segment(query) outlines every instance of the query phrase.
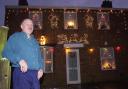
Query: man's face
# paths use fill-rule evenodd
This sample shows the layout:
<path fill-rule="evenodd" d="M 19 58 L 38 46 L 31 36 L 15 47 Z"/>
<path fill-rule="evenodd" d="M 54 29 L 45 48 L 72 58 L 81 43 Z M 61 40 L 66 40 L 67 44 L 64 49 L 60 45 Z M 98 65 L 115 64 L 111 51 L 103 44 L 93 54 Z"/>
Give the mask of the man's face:
<path fill-rule="evenodd" d="M 28 35 L 32 34 L 33 30 L 33 24 L 32 20 L 28 19 L 26 19 L 26 21 L 25 19 L 21 25 L 22 31 L 28 34 Z"/>

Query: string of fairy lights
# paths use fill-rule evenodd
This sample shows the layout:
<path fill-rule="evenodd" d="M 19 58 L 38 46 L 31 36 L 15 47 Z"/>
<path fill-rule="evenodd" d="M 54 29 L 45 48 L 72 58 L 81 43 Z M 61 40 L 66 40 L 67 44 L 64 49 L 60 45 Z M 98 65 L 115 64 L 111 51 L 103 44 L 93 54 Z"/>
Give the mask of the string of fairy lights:
<path fill-rule="evenodd" d="M 7 11 L 9 13 L 14 13 L 15 11 L 19 11 L 21 13 L 25 13 L 29 11 L 34 10 L 34 12 L 62 12 L 66 11 L 71 12 L 79 12 L 77 13 L 81 12 L 85 12 L 89 13 L 89 12 L 93 13 L 102 12 L 112 13 L 115 14 L 113 13 L 118 14 L 122 13 L 125 11 L 126 13 L 127 10 L 128 9 L 123 10 L 119 9 L 115 10 L 117 9 L 109 9 L 111 10 L 103 9 L 41 9 L 43 8 L 38 9 L 28 8 L 25 9 L 19 8 L 20 9 L 16 8 L 18 9 L 12 8 L 8 8 Z M 128 13 L 127 12 L 127 14 L 128 14 Z M 125 13 L 124 13 L 124 14 L 125 14 Z"/>
<path fill-rule="evenodd" d="M 102 8 L 96 9 L 77 9 L 79 8 L 75 9 L 64 9 L 66 8 L 62 9 L 55 9 L 51 8 L 53 9 L 49 9 L 37 8 L 39 9 L 35 8 L 37 9 L 33 8 L 7 8 L 6 11 L 7 12 L 6 19 L 6 24 L 8 27 L 8 20 L 11 14 L 15 15 L 29 13 L 29 11 L 32 11 L 34 13 L 46 13 L 44 12 L 53 13 L 62 13 L 67 12 L 74 13 L 74 12 L 79 13 L 83 13 L 87 14 L 85 13 L 95 14 L 99 12 L 105 12 L 109 14 L 114 14 L 118 16 L 119 15 L 123 15 L 123 20 L 124 30 L 127 30 L 128 28 L 127 22 L 128 23 L 127 19 L 128 17 L 127 18 L 128 14 L 128 10 L 126 9 L 100 9 Z"/>
<path fill-rule="evenodd" d="M 11 15 L 27 14 L 28 14 L 30 10 L 31 11 L 34 13 L 50 13 L 48 14 L 53 13 L 58 13 L 56 14 L 60 13 L 61 13 L 61 14 L 65 12 L 74 13 L 75 12 L 80 14 L 81 13 L 87 14 L 86 13 L 92 14 L 96 14 L 100 12 L 105 12 L 111 15 L 115 14 L 114 15 L 114 16 L 117 15 L 115 16 L 120 17 L 121 14 L 123 16 L 122 20 L 124 21 L 120 23 L 123 23 L 119 25 L 123 25 L 124 29 L 123 27 L 123 30 L 128 30 L 128 24 L 127 26 L 128 20 L 128 10 L 126 9 L 99 9 L 101 8 L 97 9 L 87 9 L 89 8 L 85 9 L 64 9 L 66 8 L 62 9 L 52 9 L 54 8 L 50 9 L 36 8 L 7 8 L 6 11 L 6 24 L 8 27 L 9 21 L 9 19 Z"/>

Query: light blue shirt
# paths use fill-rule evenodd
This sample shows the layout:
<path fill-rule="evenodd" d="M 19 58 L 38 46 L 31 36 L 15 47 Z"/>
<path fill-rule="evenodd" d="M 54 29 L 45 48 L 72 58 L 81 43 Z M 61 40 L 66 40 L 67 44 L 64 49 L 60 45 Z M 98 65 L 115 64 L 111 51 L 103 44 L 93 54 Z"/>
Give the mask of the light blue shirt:
<path fill-rule="evenodd" d="M 9 37 L 9 38 L 6 44 L 2 54 L 3 54 L 3 57 L 5 57 L 11 61 L 13 67 L 20 67 L 19 65 L 19 61 L 23 59 L 27 62 L 28 66 L 28 69 L 32 70 L 36 70 L 43 69 L 43 56 L 42 58 L 40 47 L 37 41 L 32 34 L 30 38 L 28 38 L 26 33 L 22 32 L 17 32 L 15 33 Z"/>

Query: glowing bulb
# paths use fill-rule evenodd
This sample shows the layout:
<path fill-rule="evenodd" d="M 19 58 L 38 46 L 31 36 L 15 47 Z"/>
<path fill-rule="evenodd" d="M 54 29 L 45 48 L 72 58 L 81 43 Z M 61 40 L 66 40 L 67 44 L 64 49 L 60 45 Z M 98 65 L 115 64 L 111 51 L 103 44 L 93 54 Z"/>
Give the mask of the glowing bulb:
<path fill-rule="evenodd" d="M 117 50 L 119 51 L 120 50 L 120 46 L 117 46 L 116 49 Z"/>
<path fill-rule="evenodd" d="M 69 48 L 64 49 L 66 50 L 66 54 L 67 54 L 72 50 Z"/>
<path fill-rule="evenodd" d="M 74 21 L 68 21 L 67 25 L 68 23 L 68 27 L 72 27 L 73 28 L 75 24 L 74 25 Z"/>
<path fill-rule="evenodd" d="M 46 40 L 45 36 L 41 36 L 40 39 L 40 45 L 45 45 L 46 44 Z"/>
<path fill-rule="evenodd" d="M 89 51 L 91 53 L 95 52 L 94 51 L 94 48 L 90 48 Z"/>
<path fill-rule="evenodd" d="M 120 52 L 121 48 L 122 47 L 118 46 L 114 49 L 118 52 Z"/>
<path fill-rule="evenodd" d="M 110 63 L 106 62 L 105 64 L 104 62 L 103 68 L 106 69 L 110 69 L 112 66 Z"/>

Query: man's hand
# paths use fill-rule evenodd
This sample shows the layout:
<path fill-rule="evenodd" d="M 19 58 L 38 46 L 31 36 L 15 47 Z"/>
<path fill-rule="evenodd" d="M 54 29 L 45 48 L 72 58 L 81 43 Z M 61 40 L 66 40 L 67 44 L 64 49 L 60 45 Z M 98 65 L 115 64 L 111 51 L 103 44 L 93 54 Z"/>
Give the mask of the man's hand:
<path fill-rule="evenodd" d="M 28 68 L 27 62 L 24 60 L 20 60 L 20 62 L 19 63 L 21 72 L 27 72 Z"/>
<path fill-rule="evenodd" d="M 43 70 L 41 68 L 39 71 L 38 69 L 38 74 L 37 78 L 40 79 L 43 75 Z"/>

